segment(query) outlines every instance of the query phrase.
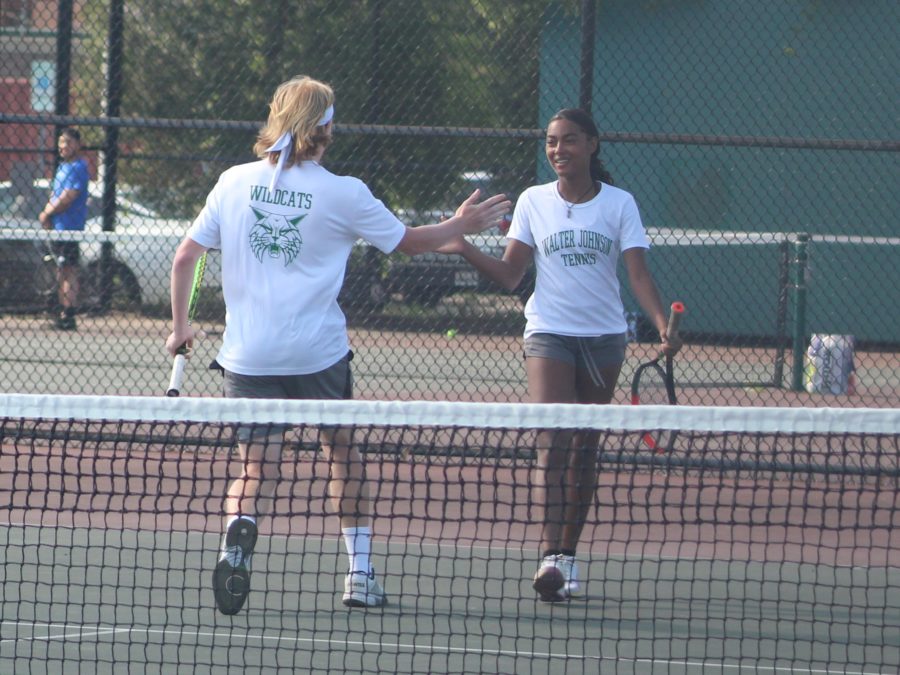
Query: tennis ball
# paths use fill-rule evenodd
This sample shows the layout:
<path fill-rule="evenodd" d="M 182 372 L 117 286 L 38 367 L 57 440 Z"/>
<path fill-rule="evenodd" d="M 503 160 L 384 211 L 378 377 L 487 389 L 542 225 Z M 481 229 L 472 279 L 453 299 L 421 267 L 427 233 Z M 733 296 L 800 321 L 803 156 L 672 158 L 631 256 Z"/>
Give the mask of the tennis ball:
<path fill-rule="evenodd" d="M 447 338 L 455 338 L 458 332 L 455 328 L 452 328 L 447 330 L 446 335 Z"/>

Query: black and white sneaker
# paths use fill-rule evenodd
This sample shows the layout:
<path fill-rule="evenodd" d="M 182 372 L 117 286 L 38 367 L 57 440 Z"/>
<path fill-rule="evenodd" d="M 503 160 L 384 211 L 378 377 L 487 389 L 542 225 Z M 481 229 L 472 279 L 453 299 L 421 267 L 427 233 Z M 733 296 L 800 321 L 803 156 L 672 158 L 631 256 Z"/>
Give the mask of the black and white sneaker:
<path fill-rule="evenodd" d="M 245 518 L 238 518 L 230 524 L 226 533 L 224 549 L 213 573 L 213 588 L 217 607 L 223 614 L 232 615 L 240 611 L 250 591 L 250 582 L 249 563 L 258 535 L 257 527 L 253 521 Z"/>

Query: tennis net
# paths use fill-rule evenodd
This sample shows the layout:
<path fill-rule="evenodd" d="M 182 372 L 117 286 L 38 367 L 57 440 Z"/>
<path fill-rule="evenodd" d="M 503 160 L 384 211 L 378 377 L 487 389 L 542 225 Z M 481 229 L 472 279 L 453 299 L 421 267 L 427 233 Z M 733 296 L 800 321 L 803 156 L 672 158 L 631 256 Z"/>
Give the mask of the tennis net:
<path fill-rule="evenodd" d="M 886 673 L 900 670 L 900 413 L 896 410 L 591 406 L 349 401 L 345 402 L 0 395 L 0 672 L 295 672 L 745 672 Z M 582 593 L 563 602 L 542 602 L 532 586 L 542 555 L 540 472 L 541 448 L 574 444 L 573 438 L 596 438 L 597 476 L 575 562 Z M 234 615 L 218 613 L 211 583 L 221 552 L 225 488 L 242 470 L 235 436 L 262 429 L 265 438 L 280 424 L 291 424 L 283 451 L 274 452 L 281 469 L 268 518 L 260 520 L 246 604 Z M 319 446 L 337 427 L 352 428 L 372 500 L 372 562 L 389 601 L 382 607 L 347 609 L 342 602 L 347 564 L 339 525 L 328 500 L 328 479 L 335 472 Z M 665 451 L 649 451 L 645 436 L 666 431 Z"/>

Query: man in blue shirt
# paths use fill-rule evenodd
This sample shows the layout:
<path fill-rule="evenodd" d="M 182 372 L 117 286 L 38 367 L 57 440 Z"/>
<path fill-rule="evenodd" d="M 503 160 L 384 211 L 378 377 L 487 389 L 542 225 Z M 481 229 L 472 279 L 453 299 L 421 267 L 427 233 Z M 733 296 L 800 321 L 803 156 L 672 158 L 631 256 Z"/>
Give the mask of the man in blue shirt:
<path fill-rule="evenodd" d="M 51 197 L 38 217 L 44 229 L 54 229 L 58 231 L 84 231 L 87 214 L 88 188 L 89 177 L 87 161 L 81 154 L 81 139 L 79 130 L 69 127 L 61 131 L 58 141 L 58 150 L 61 160 L 53 181 Z M 78 273 L 80 254 L 78 241 L 54 241 L 53 252 L 59 264 L 58 281 L 60 313 L 55 322 L 56 327 L 62 330 L 76 330 L 75 317 L 79 290 Z"/>

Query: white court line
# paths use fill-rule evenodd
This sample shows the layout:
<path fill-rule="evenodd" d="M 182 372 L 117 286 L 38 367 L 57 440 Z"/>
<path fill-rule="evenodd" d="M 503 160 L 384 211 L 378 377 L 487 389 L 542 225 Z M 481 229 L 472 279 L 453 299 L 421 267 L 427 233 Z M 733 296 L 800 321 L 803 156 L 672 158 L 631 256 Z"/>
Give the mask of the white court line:
<path fill-rule="evenodd" d="M 95 635 L 137 634 L 222 639 L 232 641 L 236 638 L 249 642 L 306 644 L 331 650 L 335 647 L 352 647 L 365 650 L 377 650 L 392 649 L 398 652 L 460 654 L 477 654 L 483 656 L 504 656 L 517 658 L 578 660 L 588 662 L 608 662 L 673 666 L 689 668 L 714 669 L 721 672 L 785 673 L 815 675 L 879 675 L 879 672 L 838 670 L 797 667 L 734 664 L 722 664 L 686 660 L 608 657 L 566 653 L 440 646 L 429 644 L 294 637 L 272 636 L 247 632 L 242 634 L 231 631 L 193 631 L 181 629 L 126 628 L 110 627 L 92 627 Z M 91 635 L 71 624 L 52 624 L 4 621 L 0 625 L 34 628 L 74 628 L 80 631 L 71 636 Z M 36 638 L 0 639 L 0 644 L 15 642 L 19 640 L 32 640 Z"/>
<path fill-rule="evenodd" d="M 17 627 L 25 627 L 33 629 L 44 628 L 48 630 L 59 628 L 65 631 L 72 630 L 78 631 L 71 633 L 66 632 L 56 635 L 51 634 L 45 635 L 35 635 L 12 638 L 0 639 L 0 644 L 5 644 L 23 641 L 43 641 L 47 642 L 59 640 L 67 640 L 75 638 L 85 638 L 132 632 L 133 628 L 118 628 L 114 627 L 104 628 L 92 626 L 90 630 L 83 625 L 73 624 L 39 623 L 2 620 L 0 625 L 8 625 Z"/>

